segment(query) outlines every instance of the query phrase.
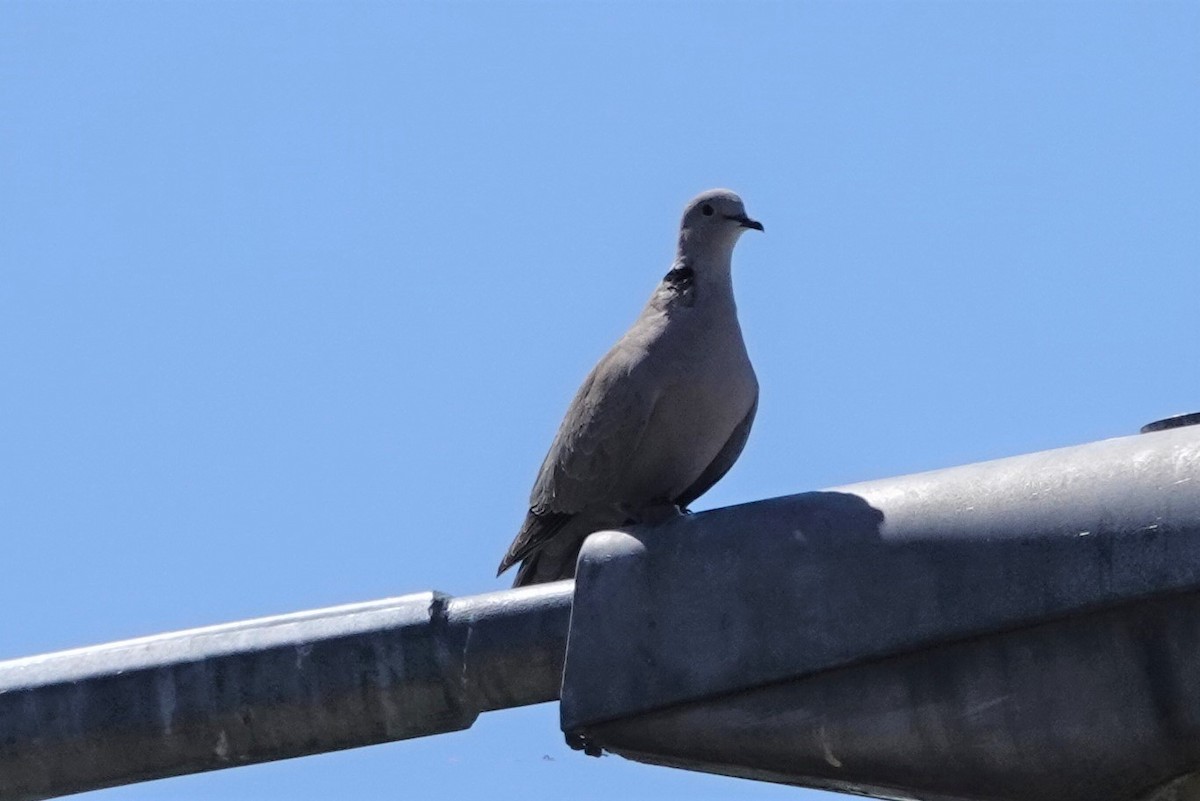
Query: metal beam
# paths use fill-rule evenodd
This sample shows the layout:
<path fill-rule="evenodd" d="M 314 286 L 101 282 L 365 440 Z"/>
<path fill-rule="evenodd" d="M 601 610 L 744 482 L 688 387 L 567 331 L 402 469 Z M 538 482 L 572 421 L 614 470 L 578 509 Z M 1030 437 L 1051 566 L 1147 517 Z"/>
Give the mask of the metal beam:
<path fill-rule="evenodd" d="M 39 799 L 127 783 L 465 729 L 480 712 L 558 699 L 569 626 L 574 626 L 563 720 L 569 733 L 595 735 L 597 744 L 622 753 L 612 722 L 700 704 L 715 713 L 738 692 L 755 692 L 918 650 L 968 640 L 1174 593 L 1198 594 L 1200 428 L 1182 428 L 1178 417 L 1158 433 L 766 501 L 689 516 L 654 530 L 601 534 L 585 547 L 578 598 L 574 581 L 457 599 L 431 593 L 206 628 L 0 663 L 0 801 Z M 829 737 L 845 729 L 839 753 L 861 744 L 857 765 L 879 758 L 887 749 L 854 733 L 884 730 L 830 717 L 815 764 L 828 766 Z M 648 760 L 699 767 L 728 763 L 731 751 L 680 761 L 663 753 Z M 690 747 L 718 729 L 707 723 L 687 736 L 665 738 L 673 748 Z M 1028 752 L 1060 771 L 1071 747 Z M 1112 714 L 1110 730 L 1131 733 L 1128 703 Z M 1173 684 L 1154 678 L 1146 696 L 1160 705 Z M 1151 637 L 1153 648 L 1175 649 L 1181 634 Z M 778 714 L 738 714 L 730 720 L 787 721 Z M 647 718 L 628 731 L 640 737 L 653 728 Z M 924 742 L 906 734 L 885 741 L 900 745 Z M 638 592 L 616 589 L 627 572 Z M 1017 742 L 1034 729 L 1023 723 L 1012 731 Z M 936 686 L 954 690 L 942 671 Z M 735 660 L 738 641 L 750 661 Z M 900 719 L 886 703 L 876 711 Z M 937 776 L 952 775 L 937 759 Z M 1179 775 L 1163 769 L 1154 781 Z"/>
<path fill-rule="evenodd" d="M 151 779 L 324 752 L 469 728 L 480 712 L 558 699 L 573 587 L 570 581 L 456 599 L 434 592 L 190 630 L 0 663 L 0 800 L 27 801 Z"/>
<path fill-rule="evenodd" d="M 679 518 L 654 528 L 595 534 L 584 544 L 579 561 L 561 703 L 562 727 L 573 745 L 657 764 L 888 798 L 993 801 L 1130 801 L 1200 768 L 1200 426 L 1191 426 L 781 498 Z"/>

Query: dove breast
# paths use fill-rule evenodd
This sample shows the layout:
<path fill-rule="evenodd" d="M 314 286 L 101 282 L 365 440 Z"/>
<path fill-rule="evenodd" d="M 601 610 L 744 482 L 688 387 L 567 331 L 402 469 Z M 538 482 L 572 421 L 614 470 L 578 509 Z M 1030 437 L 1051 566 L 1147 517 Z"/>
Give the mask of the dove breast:
<path fill-rule="evenodd" d="M 731 307 L 717 325 L 710 311 L 693 319 L 672 321 L 670 334 L 652 342 L 646 354 L 648 372 L 657 376 L 657 398 L 641 439 L 615 494 L 631 507 L 673 501 L 695 482 L 711 463 L 757 401 L 759 386 L 742 338 L 735 311 Z"/>

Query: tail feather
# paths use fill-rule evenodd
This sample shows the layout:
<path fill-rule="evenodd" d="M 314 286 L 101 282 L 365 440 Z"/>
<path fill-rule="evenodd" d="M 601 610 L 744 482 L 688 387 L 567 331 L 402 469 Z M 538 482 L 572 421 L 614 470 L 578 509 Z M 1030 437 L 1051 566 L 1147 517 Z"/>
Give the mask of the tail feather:
<path fill-rule="evenodd" d="M 541 547 L 527 555 L 521 562 L 513 586 L 517 587 L 574 578 L 576 569 L 576 563 L 583 543 L 590 530 L 574 531 L 567 529 L 559 532 L 554 538 L 547 541 Z"/>
<path fill-rule="evenodd" d="M 572 515 L 560 513 L 538 513 L 530 509 L 520 530 L 499 565 L 497 572 L 497 577 L 518 562 L 524 561 L 539 550 L 558 532 L 572 520 Z"/>

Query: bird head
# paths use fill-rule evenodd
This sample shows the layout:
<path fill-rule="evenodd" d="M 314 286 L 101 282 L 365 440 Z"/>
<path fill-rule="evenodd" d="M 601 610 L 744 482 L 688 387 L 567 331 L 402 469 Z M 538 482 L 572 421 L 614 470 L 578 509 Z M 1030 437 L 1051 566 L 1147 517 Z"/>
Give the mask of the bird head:
<path fill-rule="evenodd" d="M 688 203 L 682 219 L 679 244 L 681 254 L 697 255 L 702 251 L 711 253 L 730 252 L 741 234 L 748 229 L 763 231 L 763 225 L 747 215 L 743 201 L 735 192 L 723 189 L 714 189 L 700 194 Z"/>

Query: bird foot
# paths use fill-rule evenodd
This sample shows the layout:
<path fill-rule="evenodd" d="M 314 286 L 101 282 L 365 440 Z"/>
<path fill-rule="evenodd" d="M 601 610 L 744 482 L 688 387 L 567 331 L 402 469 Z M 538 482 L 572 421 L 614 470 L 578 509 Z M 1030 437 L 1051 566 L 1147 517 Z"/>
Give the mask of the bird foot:
<path fill-rule="evenodd" d="M 575 732 L 565 734 L 566 743 L 571 748 L 575 750 L 582 750 L 586 755 L 594 757 L 599 757 L 603 755 L 603 749 L 591 740 L 585 734 Z"/>
<path fill-rule="evenodd" d="M 683 513 L 677 505 L 670 503 L 651 505 L 640 509 L 637 518 L 638 522 L 642 524 L 659 525 L 681 516 Z"/>

